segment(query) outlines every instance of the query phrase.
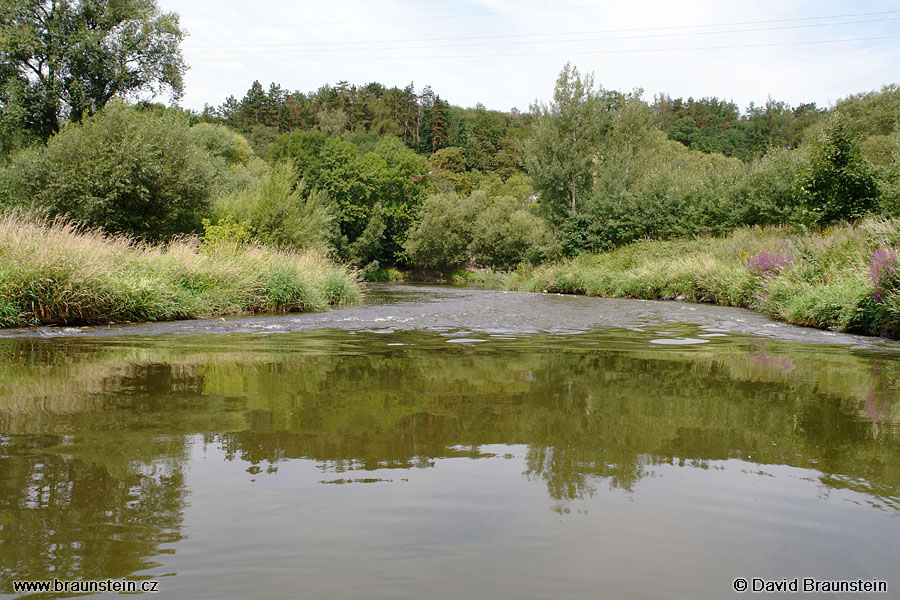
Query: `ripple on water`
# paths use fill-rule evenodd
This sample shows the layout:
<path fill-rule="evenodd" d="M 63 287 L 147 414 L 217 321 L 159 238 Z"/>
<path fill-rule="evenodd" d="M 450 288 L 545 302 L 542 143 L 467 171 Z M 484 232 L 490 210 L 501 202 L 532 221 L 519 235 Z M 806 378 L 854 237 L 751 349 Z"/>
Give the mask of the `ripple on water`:
<path fill-rule="evenodd" d="M 687 338 L 662 338 L 650 340 L 650 343 L 664 345 L 691 345 L 709 343 L 709 339 Z"/>

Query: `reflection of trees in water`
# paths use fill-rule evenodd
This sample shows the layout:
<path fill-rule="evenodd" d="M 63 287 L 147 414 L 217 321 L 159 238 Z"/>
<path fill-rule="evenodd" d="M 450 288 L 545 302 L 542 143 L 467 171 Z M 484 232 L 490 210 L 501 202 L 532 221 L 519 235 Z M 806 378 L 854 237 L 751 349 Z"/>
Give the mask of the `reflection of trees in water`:
<path fill-rule="evenodd" d="M 0 365 L 0 463 L 0 542 L 0 578 L 7 582 L 17 579 L 101 579 L 125 577 L 157 565 L 153 557 L 170 551 L 166 546 L 179 540 L 185 504 L 186 433 L 224 422 L 202 395 L 203 380 L 195 366 L 142 360 L 147 355 L 142 349 L 114 350 L 89 344 L 82 347 L 71 342 L 59 346 L 43 341 L 26 341 L 4 349 L 21 363 Z"/>
<path fill-rule="evenodd" d="M 226 379 L 208 380 L 209 389 L 225 394 L 238 388 L 245 392 L 247 429 L 213 436 L 230 456 L 273 471 L 279 461 L 300 457 L 318 460 L 329 470 L 420 466 L 458 445 L 528 444 L 526 476 L 544 479 L 554 498 L 574 498 L 590 494 L 602 479 L 609 485 L 631 490 L 654 464 L 698 464 L 731 458 L 812 468 L 823 472 L 823 486 L 837 481 L 834 475 L 868 482 L 873 475 L 881 485 L 859 490 L 871 495 L 895 497 L 900 489 L 900 477 L 892 467 L 900 457 L 895 430 L 887 426 L 876 440 L 872 436 L 872 424 L 860 411 L 859 397 L 868 382 L 881 387 L 884 374 L 875 375 L 871 367 L 842 370 L 843 384 L 826 392 L 816 376 L 830 384 L 835 376 L 816 371 L 816 359 L 801 356 L 777 361 L 754 361 L 748 368 L 746 352 L 721 358 L 702 353 L 528 352 L 408 351 L 387 354 L 333 357 L 321 356 L 282 362 L 250 373 L 232 370 Z M 888 404 L 895 411 L 896 393 Z"/>
<path fill-rule="evenodd" d="M 828 351 L 807 353 L 758 340 L 681 350 L 636 348 L 633 342 L 617 352 L 615 335 L 601 333 L 573 338 L 545 337 L 452 348 L 441 337 L 417 332 L 397 332 L 395 338 L 413 345 L 388 349 L 385 337 L 322 332 L 265 338 L 192 338 L 107 346 L 66 341 L 55 355 L 46 343 L 0 343 L 0 353 L 22 363 L 0 365 L 0 390 L 8 393 L 0 404 L 0 432 L 149 430 L 164 433 L 202 433 L 221 444 L 229 458 L 248 461 L 253 472 L 277 470 L 278 462 L 299 457 L 314 459 L 329 471 L 425 466 L 457 445 L 528 444 L 527 476 L 546 480 L 550 494 L 560 499 L 584 496 L 602 484 L 631 490 L 654 464 L 741 458 L 760 463 L 784 464 L 821 470 L 823 486 L 852 488 L 878 497 L 897 497 L 900 486 L 898 439 L 900 362 L 883 357 Z"/>
<path fill-rule="evenodd" d="M 184 508 L 184 437 L 162 438 L 157 434 L 118 434 L 110 436 L 0 436 L 0 538 L 3 548 L 0 552 L 0 579 L 8 582 L 20 579 L 45 579 L 49 576 L 77 580 L 117 578 L 157 566 L 152 557 L 168 551 L 164 546 L 179 540 Z"/>

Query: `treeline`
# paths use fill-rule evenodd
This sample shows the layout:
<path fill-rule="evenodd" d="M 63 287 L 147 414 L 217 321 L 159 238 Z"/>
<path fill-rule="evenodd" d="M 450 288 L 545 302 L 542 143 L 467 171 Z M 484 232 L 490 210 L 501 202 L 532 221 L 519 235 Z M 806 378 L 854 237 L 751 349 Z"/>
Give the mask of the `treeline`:
<path fill-rule="evenodd" d="M 708 153 L 719 153 L 748 162 L 761 157 L 772 148 L 795 148 L 799 146 L 807 129 L 816 123 L 827 111 L 817 107 L 815 103 L 804 103 L 794 107 L 784 102 L 770 99 L 762 107 L 751 103 L 743 114 L 735 103 L 715 98 L 689 99 L 675 98 L 663 94 L 657 96 L 652 106 L 658 125 L 666 134 L 668 139 L 680 142 L 689 148 Z"/>
<path fill-rule="evenodd" d="M 481 105 L 468 109 L 452 106 L 429 86 L 417 92 L 412 83 L 403 88 L 385 86 L 376 82 L 358 86 L 342 81 L 333 86 L 326 85 L 313 92 L 289 92 L 273 82 L 267 90 L 256 80 L 240 101 L 231 95 L 218 107 L 206 107 L 200 116 L 205 120 L 226 125 L 248 137 L 261 154 L 265 154 L 279 135 L 297 130 L 317 130 L 352 142 L 364 150 L 371 149 L 380 138 L 387 136 L 398 138 L 409 148 L 421 154 L 431 154 L 445 147 L 459 147 L 466 159 L 468 168 L 485 171 L 501 168 L 521 168 L 522 141 L 530 135 L 531 116 L 527 113 L 490 111 Z"/>
<path fill-rule="evenodd" d="M 670 238 L 704 234 L 720 235 L 742 225 L 796 224 L 810 227 L 854 220 L 871 213 L 898 215 L 900 192 L 900 89 L 895 85 L 844 99 L 808 127 L 797 149 L 770 145 L 762 158 L 746 163 L 720 153 L 702 153 L 672 140 L 658 126 L 653 109 L 636 94 L 611 94 L 569 65 L 560 73 L 552 103 L 533 107 L 536 114 L 535 131 L 529 147 L 527 167 L 540 200 L 538 209 L 551 225 L 560 252 L 569 255 L 615 247 L 639 238 Z"/>
<path fill-rule="evenodd" d="M 44 143 L 6 153 L 0 175 L 0 204 L 29 206 L 142 239 L 160 241 L 182 234 L 201 234 L 210 244 L 241 244 L 253 239 L 273 245 L 324 250 L 373 276 L 386 267 L 447 273 L 470 266 L 508 270 L 518 265 L 615 247 L 637 239 L 723 234 L 744 225 L 798 224 L 811 228 L 870 214 L 896 215 L 900 210 L 898 134 L 900 91 L 895 85 L 844 99 L 826 111 L 809 104 L 793 108 L 774 100 L 741 114 L 734 104 L 716 99 L 684 100 L 660 96 L 648 103 L 640 93 L 605 90 L 567 64 L 559 76 L 550 104 L 535 104 L 528 113 L 491 111 L 480 105 L 468 109 L 452 106 L 432 90 L 338 83 L 307 94 L 254 83 L 241 100 L 231 97 L 220 106 L 198 113 L 149 104 L 127 105 L 116 102 L 68 124 Z"/>
<path fill-rule="evenodd" d="M 247 136 L 263 153 L 278 135 L 300 129 L 316 129 L 364 144 L 375 138 L 387 135 L 397 137 L 416 152 L 431 154 L 444 147 L 460 148 L 467 160 L 467 167 L 485 170 L 513 166 L 522 149 L 521 141 L 532 135 L 532 113 L 489 111 L 479 104 L 474 108 L 453 107 L 429 86 L 417 91 L 412 83 L 403 88 L 385 86 L 376 82 L 358 86 L 342 81 L 333 86 L 326 85 L 313 92 L 288 91 L 274 82 L 266 89 L 256 80 L 240 100 L 231 95 L 218 107 L 207 106 L 201 114 L 204 120 L 225 124 Z M 772 147 L 797 148 L 803 140 L 804 133 L 829 112 L 813 103 L 803 103 L 794 107 L 785 102 L 771 99 L 761 106 L 751 103 L 743 112 L 734 102 L 714 97 L 682 99 L 660 93 L 650 104 L 655 123 L 669 138 L 696 150 L 736 157 L 746 162 L 760 158 Z M 604 102 L 615 103 L 621 94 L 615 91 L 604 91 Z"/>

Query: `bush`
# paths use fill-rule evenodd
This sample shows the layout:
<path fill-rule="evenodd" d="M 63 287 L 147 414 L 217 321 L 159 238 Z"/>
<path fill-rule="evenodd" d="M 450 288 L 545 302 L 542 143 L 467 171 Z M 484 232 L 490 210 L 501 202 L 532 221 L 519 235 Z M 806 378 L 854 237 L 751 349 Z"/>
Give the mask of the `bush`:
<path fill-rule="evenodd" d="M 337 234 L 335 214 L 336 210 L 326 193 L 309 190 L 302 179 L 298 184 L 295 170 L 291 162 L 283 161 L 268 168 L 260 179 L 244 189 L 218 197 L 214 202 L 214 212 L 219 222 L 225 222 L 229 219 L 248 228 L 253 237 L 266 244 L 291 247 L 300 249 L 311 248 L 323 251 L 330 249 Z"/>
<path fill-rule="evenodd" d="M 160 240 L 177 234 L 199 231 L 201 218 L 207 212 L 209 191 L 213 172 L 208 156 L 191 142 L 187 120 L 174 114 L 155 114 L 133 108 L 119 102 L 112 102 L 102 111 L 78 124 L 69 124 L 50 140 L 45 148 L 23 152 L 15 157 L 10 169 L 13 179 L 14 195 L 20 203 L 33 204 L 51 216 L 64 215 L 93 227 L 101 227 L 110 232 L 120 232 L 146 240 Z"/>
<path fill-rule="evenodd" d="M 504 270 L 512 269 L 528 258 L 537 254 L 547 231 L 542 219 L 521 209 L 520 203 L 510 195 L 491 200 L 485 197 L 475 220 L 469 249 L 475 262 L 480 266 Z"/>
<path fill-rule="evenodd" d="M 484 191 L 477 191 L 466 197 L 451 193 L 429 195 L 422 208 L 418 221 L 410 232 L 405 248 L 410 260 L 418 267 L 434 270 L 446 274 L 469 264 L 505 270 L 511 269 L 523 261 L 534 259 L 539 255 L 548 232 L 542 219 L 523 209 L 520 201 L 510 196 L 491 197 Z"/>
<path fill-rule="evenodd" d="M 609 249 L 644 237 L 665 238 L 702 234 L 723 234 L 741 223 L 743 212 L 738 193 L 746 177 L 746 168 L 738 159 L 686 149 L 681 143 L 668 140 L 658 131 L 645 136 L 629 154 L 607 158 L 590 199 L 580 211 L 570 215 L 567 221 L 563 222 L 558 233 L 564 252 L 570 256 L 579 252 Z"/>
<path fill-rule="evenodd" d="M 738 193 L 742 198 L 743 214 L 741 220 L 745 225 L 772 225 L 798 221 L 800 217 L 800 179 L 808 160 L 808 153 L 800 150 L 772 149 L 761 159 L 751 166 L 743 187 Z"/>
<path fill-rule="evenodd" d="M 435 270 L 447 274 L 466 265 L 469 261 L 469 247 L 472 236 L 472 227 L 476 207 L 472 197 L 461 197 L 453 193 L 429 195 L 422 206 L 419 220 L 410 231 L 404 247 L 413 264 L 422 268 Z"/>
<path fill-rule="evenodd" d="M 813 143 L 813 148 L 808 167 L 801 177 L 800 186 L 803 202 L 812 222 L 830 224 L 842 220 L 857 220 L 876 207 L 878 196 L 878 188 L 871 167 L 862 156 L 859 146 L 840 120 L 833 122 Z"/>
<path fill-rule="evenodd" d="M 189 137 L 192 143 L 208 156 L 212 168 L 211 187 L 211 197 L 232 193 L 256 184 L 265 175 L 267 168 L 266 163 L 255 154 L 246 138 L 225 126 L 206 123 L 201 123 L 190 128 Z"/>
<path fill-rule="evenodd" d="M 433 172 L 463 173 L 466 169 L 466 157 L 459 147 L 448 147 L 437 150 L 428 160 L 428 165 Z"/>
<path fill-rule="evenodd" d="M 191 141 L 211 156 L 221 158 L 229 166 L 240 164 L 248 164 L 255 156 L 249 142 L 239 134 L 222 125 L 207 123 L 200 123 L 190 128 L 188 135 Z"/>

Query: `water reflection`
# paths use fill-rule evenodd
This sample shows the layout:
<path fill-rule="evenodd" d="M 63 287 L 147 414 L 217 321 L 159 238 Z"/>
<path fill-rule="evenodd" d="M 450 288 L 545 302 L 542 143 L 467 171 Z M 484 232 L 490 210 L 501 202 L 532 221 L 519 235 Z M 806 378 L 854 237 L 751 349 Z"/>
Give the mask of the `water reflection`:
<path fill-rule="evenodd" d="M 103 340 L 0 339 L 0 571 L 4 580 L 53 575 L 82 579 L 116 577 L 148 570 L 180 538 L 188 488 L 185 479 L 191 440 L 221 450 L 226 461 L 245 464 L 248 480 L 279 477 L 279 469 L 293 459 L 308 459 L 319 465 L 319 484 L 398 485 L 407 469 L 427 469 L 443 458 L 484 456 L 484 446 L 524 448 L 524 478 L 542 482 L 551 498 L 564 504 L 592 497 L 609 488 L 640 495 L 640 482 L 661 468 L 720 466 L 735 459 L 758 465 L 781 465 L 812 470 L 822 490 L 850 490 L 888 514 L 900 514 L 900 393 L 900 361 L 890 355 L 819 346 L 812 348 L 737 336 L 708 337 L 703 345 L 656 346 L 660 331 L 611 330 L 566 336 L 509 336 L 507 340 L 463 331 L 457 337 L 404 330 L 385 335 L 348 331 L 321 331 L 285 335 Z M 695 327 L 666 324 L 671 339 L 695 339 L 704 333 Z M 480 339 L 480 344 L 447 343 L 466 338 Z"/>
<path fill-rule="evenodd" d="M 184 478 L 184 439 L 177 437 L 132 434 L 103 436 L 21 435 L 0 437 L 0 539 L 4 548 L 0 553 L 0 573 L 7 584 L 12 579 L 44 579 L 51 575 L 63 579 L 101 579 L 122 577 L 160 565 L 153 558 L 170 551 L 170 545 L 179 540 L 185 499 Z"/>

